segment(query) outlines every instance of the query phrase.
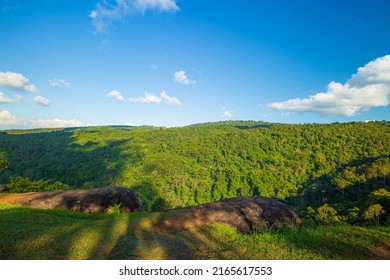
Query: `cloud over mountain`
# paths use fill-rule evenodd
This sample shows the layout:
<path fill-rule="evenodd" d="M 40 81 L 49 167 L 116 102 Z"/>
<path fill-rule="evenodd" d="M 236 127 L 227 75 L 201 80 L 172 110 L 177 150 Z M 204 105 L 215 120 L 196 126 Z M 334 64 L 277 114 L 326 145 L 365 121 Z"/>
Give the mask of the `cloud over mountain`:
<path fill-rule="evenodd" d="M 9 111 L 0 111 L 0 125 L 13 125 L 31 127 L 53 128 L 56 127 L 72 127 L 89 126 L 90 124 L 74 119 L 66 120 L 57 118 L 51 119 L 31 119 L 21 118 L 14 115 Z"/>
<path fill-rule="evenodd" d="M 359 68 L 356 74 L 353 74 L 351 78 L 344 83 L 344 84 L 332 81 L 328 85 L 326 92 L 320 92 L 306 98 L 297 98 L 279 102 L 274 102 L 267 105 L 270 109 L 295 112 L 313 112 L 325 115 L 332 115 L 353 116 L 362 111 L 366 111 L 373 107 L 386 106 L 389 104 L 390 89 L 390 55 L 386 55 L 370 62 L 364 66 Z"/>

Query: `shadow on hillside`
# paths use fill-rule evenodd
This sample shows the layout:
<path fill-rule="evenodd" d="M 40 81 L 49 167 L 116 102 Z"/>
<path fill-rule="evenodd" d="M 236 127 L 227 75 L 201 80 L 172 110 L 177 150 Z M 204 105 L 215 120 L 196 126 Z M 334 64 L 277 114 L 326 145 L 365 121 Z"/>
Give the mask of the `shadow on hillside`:
<path fill-rule="evenodd" d="M 276 124 L 268 123 L 263 123 L 265 124 L 249 125 L 237 125 L 233 127 L 244 130 L 252 129 L 265 128 L 271 128 Z"/>
<path fill-rule="evenodd" d="M 367 206 L 372 192 L 382 188 L 388 189 L 390 178 L 390 173 L 386 173 L 390 156 L 386 155 L 377 157 L 369 157 L 351 161 L 347 164 L 343 165 L 331 174 L 326 174 L 316 178 L 311 178 L 306 182 L 302 186 L 297 192 L 296 196 L 286 198 L 285 202 L 298 208 L 310 206 L 317 207 L 325 203 L 344 205 L 344 204 L 350 208 L 356 207 L 362 210 Z M 343 178 L 345 185 L 344 187 L 337 186 L 334 180 L 338 177 Z M 386 211 L 389 210 L 388 203 L 381 201 Z"/>
<path fill-rule="evenodd" d="M 112 136 L 108 133 L 103 138 L 102 134 L 95 131 L 71 132 L 65 132 L 61 131 L 59 132 L 13 135 L 1 135 L 0 140 L 0 151 L 2 146 L 5 146 L 10 152 L 8 156 L 10 166 L 1 173 L 0 180 L 4 182 L 8 181 L 10 177 L 14 177 L 18 176 L 28 178 L 34 181 L 41 180 L 49 180 L 56 181 L 67 184 L 72 187 L 81 188 L 99 187 L 109 185 L 118 175 L 125 163 L 131 164 L 136 162 L 143 158 L 143 153 L 139 145 L 134 143 L 128 144 L 127 134 L 121 134 Z"/>

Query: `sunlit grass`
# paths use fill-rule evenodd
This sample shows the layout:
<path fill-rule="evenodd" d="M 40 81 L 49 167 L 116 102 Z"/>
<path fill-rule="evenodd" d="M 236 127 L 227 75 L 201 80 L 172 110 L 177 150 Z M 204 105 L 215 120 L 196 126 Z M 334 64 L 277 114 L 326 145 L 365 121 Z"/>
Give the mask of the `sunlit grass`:
<path fill-rule="evenodd" d="M 172 217 L 173 213 L 87 214 L 61 210 L 44 210 L 0 205 L 0 259 L 362 259 L 389 258 L 390 227 L 369 227 L 369 228 L 345 226 L 296 228 L 274 231 L 263 229 L 251 234 L 243 234 L 224 224 L 216 224 L 194 227 L 181 231 L 164 232 L 158 226 L 165 217 Z"/>

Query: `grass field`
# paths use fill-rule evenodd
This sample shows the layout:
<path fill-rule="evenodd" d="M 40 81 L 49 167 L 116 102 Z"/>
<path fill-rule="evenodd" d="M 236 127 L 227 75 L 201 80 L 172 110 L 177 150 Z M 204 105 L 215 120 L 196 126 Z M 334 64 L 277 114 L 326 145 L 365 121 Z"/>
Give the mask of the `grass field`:
<path fill-rule="evenodd" d="M 0 205 L 0 259 L 277 259 L 390 259 L 390 227 L 366 227 L 344 226 L 291 228 L 277 231 L 263 230 L 250 234 L 240 234 L 232 227 L 222 224 L 213 224 L 181 231 L 163 232 L 157 226 L 160 220 L 169 213 L 94 214 L 87 214 L 61 210 L 40 210 L 4 205 Z"/>

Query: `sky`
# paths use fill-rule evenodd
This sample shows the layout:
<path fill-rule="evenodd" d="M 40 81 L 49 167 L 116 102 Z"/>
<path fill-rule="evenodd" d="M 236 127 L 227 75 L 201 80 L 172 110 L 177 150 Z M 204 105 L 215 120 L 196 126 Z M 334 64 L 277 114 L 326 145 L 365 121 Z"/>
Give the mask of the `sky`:
<path fill-rule="evenodd" d="M 174 127 L 206 122 L 230 120 L 249 120 L 288 123 L 323 123 L 377 120 L 390 120 L 390 0 L 326 0 L 225 0 L 17 0 L 0 0 L 0 129 L 48 127 L 66 127 L 96 125 L 148 125 Z"/>

